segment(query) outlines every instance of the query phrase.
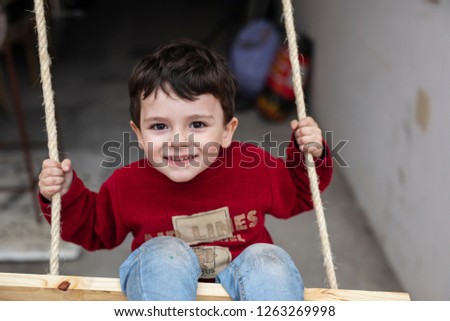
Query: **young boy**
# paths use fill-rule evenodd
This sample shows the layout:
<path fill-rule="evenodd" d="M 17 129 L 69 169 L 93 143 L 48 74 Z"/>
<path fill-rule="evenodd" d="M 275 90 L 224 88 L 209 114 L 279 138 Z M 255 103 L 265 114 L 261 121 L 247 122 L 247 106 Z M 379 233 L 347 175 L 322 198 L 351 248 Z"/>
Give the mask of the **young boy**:
<path fill-rule="evenodd" d="M 288 218 L 312 208 L 309 182 L 303 162 L 303 151 L 311 152 L 315 159 L 322 191 L 330 183 L 332 172 L 332 161 L 318 126 L 311 117 L 292 122 L 292 141 L 286 152 L 286 159 L 276 158 L 256 146 L 231 141 L 239 121 L 234 116 L 234 102 L 237 85 L 223 58 L 199 44 L 188 40 L 180 40 L 163 45 L 136 66 L 129 80 L 131 124 L 146 158 L 116 170 L 97 193 L 88 190 L 72 169 L 70 159 L 58 163 L 48 159 L 44 161 L 39 180 L 41 208 L 49 221 L 51 197 L 58 192 L 62 192 L 62 239 L 84 246 L 87 250 L 110 249 L 120 245 L 129 233 L 133 233 L 132 252 L 120 268 L 121 288 L 129 300 L 195 300 L 198 279 L 209 279 L 221 283 L 233 300 L 303 300 L 303 283 L 298 270 L 287 253 L 274 244 L 264 224 L 265 213 L 280 218 Z"/>

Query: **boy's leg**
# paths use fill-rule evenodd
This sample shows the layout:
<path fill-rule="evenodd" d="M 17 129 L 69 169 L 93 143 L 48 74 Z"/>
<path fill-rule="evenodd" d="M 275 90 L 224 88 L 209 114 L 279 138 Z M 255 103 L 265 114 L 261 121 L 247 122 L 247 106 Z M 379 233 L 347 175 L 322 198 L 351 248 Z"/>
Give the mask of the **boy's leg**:
<path fill-rule="evenodd" d="M 173 237 L 162 236 L 154 238 L 146 242 L 133 252 L 120 267 L 120 280 L 122 290 L 129 300 L 149 300 L 154 301 L 163 300 L 167 301 L 184 300 L 195 300 L 198 282 L 201 271 L 197 257 L 190 247 L 183 240 Z"/>
<path fill-rule="evenodd" d="M 299 272 L 290 256 L 284 250 L 277 246 L 270 244 L 254 244 L 245 249 L 238 257 L 233 260 L 228 267 L 217 276 L 218 281 L 222 284 L 233 300 L 258 301 L 295 301 L 304 299 L 304 291 L 303 282 Z"/>

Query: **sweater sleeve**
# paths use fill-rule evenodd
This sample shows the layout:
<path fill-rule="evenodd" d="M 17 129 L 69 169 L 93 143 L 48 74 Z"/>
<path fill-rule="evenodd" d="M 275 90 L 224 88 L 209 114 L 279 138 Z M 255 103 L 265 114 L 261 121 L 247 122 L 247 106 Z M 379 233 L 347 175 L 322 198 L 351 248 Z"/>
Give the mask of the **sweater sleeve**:
<path fill-rule="evenodd" d="M 85 187 L 82 181 L 74 172 L 72 184 L 68 192 L 62 197 L 61 216 L 61 237 L 63 240 L 77 244 L 90 251 L 101 249 L 110 249 L 115 247 L 122 243 L 129 231 L 127 227 L 122 223 L 117 202 L 116 191 L 118 184 L 118 175 L 115 173 L 103 184 L 98 193 L 91 191 Z M 39 199 L 42 211 L 47 221 L 51 223 L 51 204 L 39 194 Z"/>
<path fill-rule="evenodd" d="M 305 162 L 304 155 L 298 148 L 298 146 L 292 138 L 290 144 L 286 150 L 286 157 L 284 160 L 278 159 L 276 168 L 273 170 L 268 170 L 268 175 L 272 198 L 272 205 L 269 213 L 278 218 L 288 218 L 306 211 L 313 209 L 313 204 L 310 189 L 310 185 Z M 315 165 L 319 181 L 319 188 L 322 193 L 331 182 L 333 167 L 331 152 L 326 142 L 323 142 L 324 152 L 320 158 L 315 159 Z"/>

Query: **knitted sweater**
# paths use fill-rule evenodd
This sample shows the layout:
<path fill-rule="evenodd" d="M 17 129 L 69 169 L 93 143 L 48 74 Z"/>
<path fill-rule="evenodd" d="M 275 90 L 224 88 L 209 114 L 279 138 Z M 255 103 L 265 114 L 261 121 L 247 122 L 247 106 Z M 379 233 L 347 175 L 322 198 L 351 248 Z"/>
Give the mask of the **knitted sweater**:
<path fill-rule="evenodd" d="M 221 150 L 217 159 L 211 166 L 188 182 L 182 183 L 175 183 L 155 169 L 144 159 L 117 169 L 101 187 L 99 192 L 89 191 L 75 173 L 70 189 L 62 198 L 61 220 L 62 226 L 62 239 L 78 244 L 88 250 L 109 249 L 119 246 L 130 232 L 133 236 L 132 251 L 147 240 L 159 236 L 174 236 L 182 239 L 192 246 L 200 261 L 204 278 L 212 278 L 248 246 L 257 243 L 272 243 L 272 239 L 264 224 L 266 214 L 285 219 L 312 209 L 312 204 L 308 178 L 301 154 L 293 141 L 286 149 L 286 158 L 276 158 L 260 148 L 250 144 L 234 142 L 227 148 Z M 320 190 L 324 190 L 329 184 L 332 176 L 332 159 L 327 145 L 325 156 L 315 160 L 320 183 Z M 50 205 L 40 196 L 42 212 L 50 214 Z M 50 215 L 45 215 L 49 222 Z"/>

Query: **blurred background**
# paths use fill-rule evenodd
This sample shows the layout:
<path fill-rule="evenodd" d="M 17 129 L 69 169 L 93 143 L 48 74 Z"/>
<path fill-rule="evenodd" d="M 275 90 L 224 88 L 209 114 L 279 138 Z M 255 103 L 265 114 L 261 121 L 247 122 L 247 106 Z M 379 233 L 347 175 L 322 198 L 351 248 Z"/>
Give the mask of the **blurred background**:
<path fill-rule="evenodd" d="M 335 0 L 293 0 L 308 113 L 319 123 L 333 152 L 336 171 L 331 185 L 323 194 L 330 237 L 340 288 L 383 291 L 406 291 L 416 300 L 450 300 L 449 202 L 448 198 L 450 150 L 447 138 L 450 121 L 450 36 L 450 0 Z M 237 100 L 237 116 L 240 121 L 235 139 L 255 143 L 282 157 L 281 147 L 290 137 L 289 120 L 296 117 L 279 0 L 167 0 L 163 1 L 73 0 L 47 0 L 50 48 L 61 156 L 71 158 L 75 168 L 90 189 L 97 190 L 113 169 L 104 145 L 114 140 L 123 143 L 115 152 L 121 156 L 120 163 L 125 164 L 141 157 L 129 126 L 127 82 L 132 68 L 144 56 L 166 41 L 182 37 L 193 38 L 224 55 L 241 86 Z M 1 63 L 0 74 L 0 272 L 48 273 L 49 227 L 41 218 L 35 202 L 37 176 L 43 159 L 47 157 L 45 125 L 31 0 L 3 0 L 0 18 Z M 307 287 L 326 287 L 319 240 L 314 213 L 310 211 L 285 222 L 268 217 L 267 223 L 275 242 L 286 249 L 296 261 Z M 118 267 L 130 252 L 130 238 L 115 250 L 90 253 L 65 242 L 61 250 L 61 274 L 118 277 Z"/>

